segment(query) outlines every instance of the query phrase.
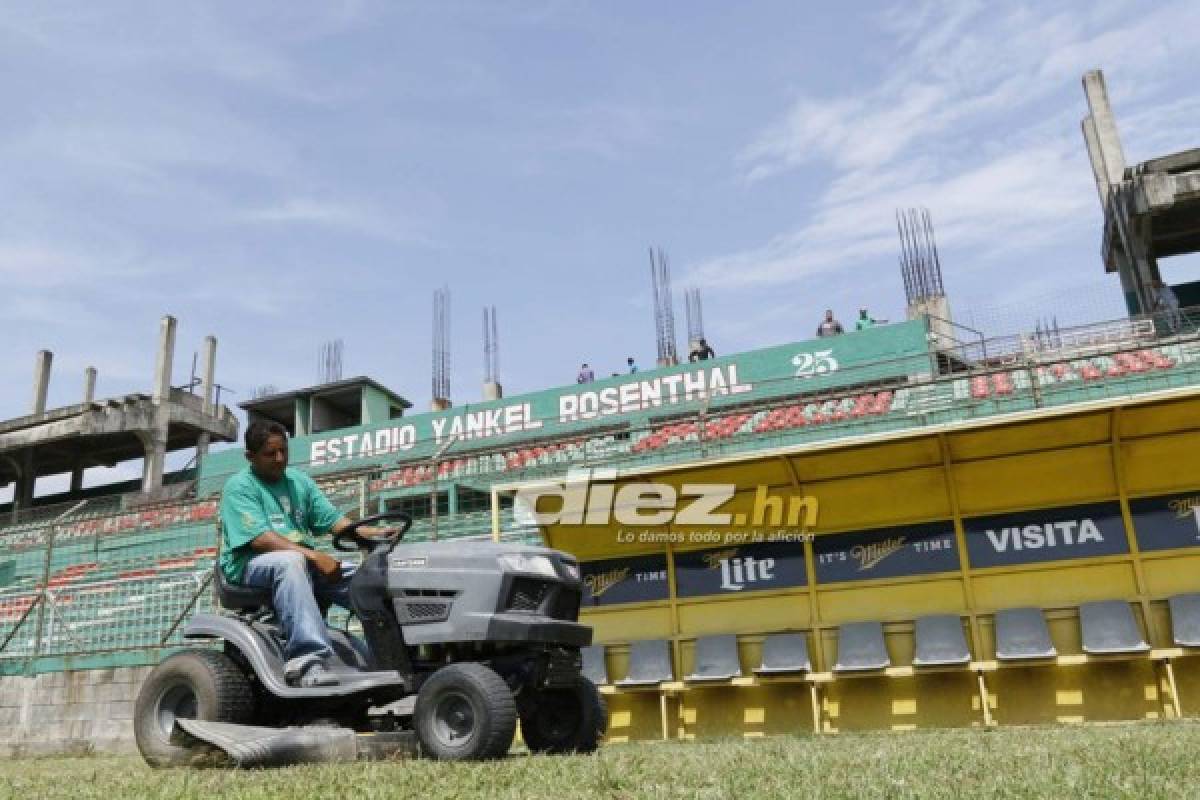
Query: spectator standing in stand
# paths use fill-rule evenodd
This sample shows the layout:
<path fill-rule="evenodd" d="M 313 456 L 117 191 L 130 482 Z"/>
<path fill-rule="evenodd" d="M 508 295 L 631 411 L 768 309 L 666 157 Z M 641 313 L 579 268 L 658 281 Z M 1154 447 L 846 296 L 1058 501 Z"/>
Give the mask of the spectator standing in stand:
<path fill-rule="evenodd" d="M 860 331 L 876 326 L 876 321 L 868 315 L 868 310 L 865 308 L 860 308 L 860 315 L 856 322 L 856 330 Z"/>
<path fill-rule="evenodd" d="M 633 357 L 627 357 L 627 363 L 628 373 L 631 374 L 637 373 L 639 370 L 637 365 Z"/>
<path fill-rule="evenodd" d="M 708 344 L 705 338 L 701 337 L 696 342 L 689 354 L 689 362 L 707 360 L 711 358 L 715 358 L 715 352 Z"/>
<path fill-rule="evenodd" d="M 817 336 L 822 338 L 834 336 L 844 333 L 844 329 L 840 322 L 835 319 L 834 313 L 831 309 L 827 309 L 825 313 L 825 318 L 819 325 L 817 329 Z"/>
<path fill-rule="evenodd" d="M 594 372 L 585 361 L 581 366 L 581 368 L 577 376 L 577 383 L 581 384 L 593 382 L 595 379 Z"/>

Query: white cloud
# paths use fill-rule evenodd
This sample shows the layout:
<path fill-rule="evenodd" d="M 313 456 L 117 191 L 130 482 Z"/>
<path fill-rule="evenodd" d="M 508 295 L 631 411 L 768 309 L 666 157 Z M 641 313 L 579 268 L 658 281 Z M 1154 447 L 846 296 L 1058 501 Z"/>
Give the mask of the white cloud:
<path fill-rule="evenodd" d="M 61 285 L 72 279 L 86 263 L 75 254 L 43 243 L 42 242 L 0 242 L 0 278 L 10 293 L 24 287 L 44 288 Z"/>
<path fill-rule="evenodd" d="M 1047 13 L 1040 7 L 1006 8 L 933 2 L 888 12 L 880 22 L 895 40 L 883 63 L 897 66 L 885 79 L 856 95 L 825 98 L 804 95 L 739 153 L 734 161 L 750 189 L 763 180 L 812 182 L 815 166 L 832 170 L 815 202 L 793 229 L 771 237 L 766 243 L 693 264 L 684 280 L 724 289 L 775 285 L 853 269 L 859 275 L 871 263 L 885 262 L 890 271 L 898 248 L 894 217 L 896 208 L 925 205 L 933 210 L 939 243 L 971 254 L 971 263 L 955 265 L 961 275 L 982 264 L 1087 235 L 1095 225 L 1095 195 L 1077 122 L 1086 109 L 1079 79 L 1085 70 L 1103 65 L 1112 88 L 1128 86 L 1131 92 L 1114 97 L 1118 119 L 1128 137 L 1145 133 L 1162 141 L 1195 134 L 1196 102 L 1156 96 L 1154 88 L 1163 75 L 1200 64 L 1200 13 L 1193 3 L 1169 3 L 1150 12 L 1130 3 L 1102 4 L 1085 13 Z M 1149 39 L 1159 43 L 1146 49 L 1131 44 Z"/>
<path fill-rule="evenodd" d="M 666 123 L 669 114 L 663 109 L 613 103 L 596 103 L 583 107 L 543 115 L 545 127 L 554 134 L 547 144 L 551 147 L 562 150 L 574 150 L 598 156 L 607 160 L 615 160 L 629 156 L 632 149 L 660 142 L 662 128 Z"/>
<path fill-rule="evenodd" d="M 418 231 L 415 221 L 400 214 L 390 214 L 381 209 L 364 204 L 323 200 L 307 197 L 291 197 L 275 205 L 249 209 L 241 214 L 240 218 L 245 222 L 284 225 L 311 225 L 344 232 L 364 235 L 400 243 L 432 245 L 432 240 Z"/>
<path fill-rule="evenodd" d="M 296 14 L 291 4 L 273 7 L 268 4 L 256 4 L 234 9 L 181 0 L 170 4 L 110 3 L 101 6 L 78 5 L 67 11 L 38 7 L 0 17 L 0 37 L 7 36 L 14 44 L 38 47 L 61 61 L 87 71 L 104 73 L 137 70 L 149 81 L 166 71 L 201 74 L 293 100 L 321 102 L 338 93 L 336 84 L 317 74 L 306 74 L 286 53 L 286 44 L 335 34 L 363 23 L 366 15 L 361 3 L 321 3 Z M 153 30 L 153 36 L 129 36 L 129 30 Z"/>
<path fill-rule="evenodd" d="M 944 90 L 939 87 L 918 85 L 904 88 L 896 102 L 880 104 L 868 97 L 827 100 L 801 99 L 782 122 L 772 126 L 738 157 L 748 167 L 747 180 L 754 181 L 769 177 L 813 161 L 830 162 L 842 169 L 863 169 L 889 162 L 929 126 L 927 119 L 946 101 Z"/>

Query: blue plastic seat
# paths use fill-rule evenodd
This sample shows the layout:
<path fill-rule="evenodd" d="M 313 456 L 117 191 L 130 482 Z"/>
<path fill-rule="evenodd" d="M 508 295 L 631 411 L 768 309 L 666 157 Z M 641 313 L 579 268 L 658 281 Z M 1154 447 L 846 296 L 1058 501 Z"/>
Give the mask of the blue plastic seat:
<path fill-rule="evenodd" d="M 915 625 L 915 655 L 913 661 L 914 666 L 943 666 L 967 664 L 970 660 L 970 654 L 964 634 L 961 617 L 955 615 L 933 615 L 917 618 Z"/>
<path fill-rule="evenodd" d="M 1176 645 L 1186 647 L 1200 647 L 1200 594 L 1185 594 L 1169 598 L 1168 603 L 1170 612 L 1173 641 Z"/>
<path fill-rule="evenodd" d="M 609 683 L 605 658 L 605 649 L 603 645 L 591 645 L 581 649 L 582 661 L 582 674 L 597 686 L 605 685 Z"/>
<path fill-rule="evenodd" d="M 835 672 L 847 672 L 880 670 L 890 666 L 891 662 L 885 646 L 882 624 L 878 622 L 860 622 L 840 625 L 838 632 L 837 660 L 833 668 Z"/>
<path fill-rule="evenodd" d="M 796 633 L 777 633 L 768 635 L 763 643 L 761 665 L 753 671 L 760 675 L 772 675 L 806 673 L 811 671 L 811 664 L 806 633 L 801 632 Z"/>
<path fill-rule="evenodd" d="M 694 671 L 683 679 L 688 682 L 725 681 L 742 675 L 738 652 L 736 635 L 727 634 L 702 637 L 696 640 Z"/>
<path fill-rule="evenodd" d="M 1080 615 L 1084 653 L 1091 654 L 1119 654 L 1144 652 L 1150 649 L 1143 637 L 1127 601 L 1115 600 L 1085 603 L 1080 606 Z"/>
<path fill-rule="evenodd" d="M 648 686 L 675 680 L 668 640 L 643 640 L 630 643 L 629 667 L 626 677 L 618 681 L 616 685 L 625 687 Z"/>
<path fill-rule="evenodd" d="M 1053 644 L 1041 609 L 1029 607 L 999 610 L 995 615 L 996 659 L 1003 661 L 1010 661 L 1052 658 L 1057 656 L 1057 651 Z"/>

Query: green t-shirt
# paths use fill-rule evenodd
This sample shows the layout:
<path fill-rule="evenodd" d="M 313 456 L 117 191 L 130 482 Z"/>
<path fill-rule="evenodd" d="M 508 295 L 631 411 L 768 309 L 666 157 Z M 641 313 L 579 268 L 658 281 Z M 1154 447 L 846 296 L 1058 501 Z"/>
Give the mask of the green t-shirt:
<path fill-rule="evenodd" d="M 220 516 L 223 532 L 220 557 L 220 565 L 229 581 L 240 582 L 247 562 L 254 554 L 249 542 L 266 532 L 272 531 L 306 547 L 316 547 L 313 533 L 326 533 L 344 514 L 330 503 L 309 475 L 299 470 L 287 468 L 283 479 L 273 484 L 261 481 L 248 466 L 229 478 L 224 487 L 220 503 Z"/>

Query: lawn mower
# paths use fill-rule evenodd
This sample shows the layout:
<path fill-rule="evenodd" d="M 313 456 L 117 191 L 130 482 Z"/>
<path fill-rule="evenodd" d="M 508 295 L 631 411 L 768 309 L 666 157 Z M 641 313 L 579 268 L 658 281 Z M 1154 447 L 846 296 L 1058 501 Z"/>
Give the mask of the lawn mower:
<path fill-rule="evenodd" d="M 595 751 L 608 725 L 604 701 L 594 685 L 581 674 L 580 648 L 591 644 L 592 628 L 577 622 L 582 588 L 578 562 L 570 555 L 544 547 L 473 541 L 400 543 L 413 520 L 406 513 L 390 512 L 361 519 L 334 537 L 333 547 L 340 551 L 362 550 L 363 558 L 351 581 L 350 598 L 363 637 L 329 627 L 334 656 L 327 666 L 340 677 L 336 686 L 297 688 L 284 681 L 284 637 L 272 610 L 270 590 L 230 584 L 217 564 L 213 570 L 217 598 L 225 613 L 197 613 L 182 631 L 185 639 L 213 641 L 219 646 L 184 650 L 166 657 L 143 682 L 134 709 L 135 739 L 146 762 L 157 767 L 195 764 L 214 755 L 214 746 L 241 764 L 263 764 L 362 757 L 407 747 L 438 760 L 476 760 L 500 757 L 510 750 L 519 720 L 523 742 L 533 752 L 558 753 Z M 357 532 L 362 526 L 389 521 L 400 523 L 390 535 L 368 538 Z"/>

